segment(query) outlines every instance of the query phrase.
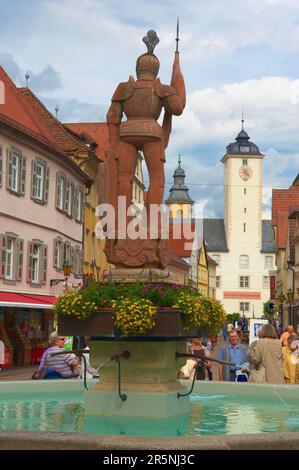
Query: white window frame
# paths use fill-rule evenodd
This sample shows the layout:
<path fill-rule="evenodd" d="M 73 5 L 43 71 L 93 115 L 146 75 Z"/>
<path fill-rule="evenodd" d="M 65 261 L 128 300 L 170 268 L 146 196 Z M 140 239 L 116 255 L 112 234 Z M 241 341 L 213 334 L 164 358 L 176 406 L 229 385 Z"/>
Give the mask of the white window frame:
<path fill-rule="evenodd" d="M 5 272 L 5 279 L 8 280 L 14 280 L 14 267 L 15 247 L 15 241 L 12 237 L 7 237 L 6 251 Z M 11 244 L 11 246 L 9 249 L 9 244 Z M 9 267 L 9 272 L 8 270 Z"/>
<path fill-rule="evenodd" d="M 45 173 L 45 169 L 44 165 L 38 162 L 36 162 L 36 170 L 35 174 L 36 184 L 36 190 L 35 199 L 40 200 L 38 201 L 43 201 L 44 197 L 44 187 Z M 41 174 L 39 176 L 38 172 L 39 168 L 41 170 Z"/>
<path fill-rule="evenodd" d="M 20 156 L 12 152 L 11 161 L 11 167 L 12 171 L 11 176 L 11 190 L 17 193 L 19 192 L 19 188 L 20 168 Z"/>
<path fill-rule="evenodd" d="M 242 162 L 243 167 L 244 166 L 248 166 L 248 159 L 243 159 Z"/>
<path fill-rule="evenodd" d="M 38 244 L 34 243 L 32 247 L 32 276 L 31 283 L 34 284 L 39 284 L 40 282 L 40 264 L 41 246 Z M 33 253 L 35 248 L 37 248 L 37 253 Z"/>
<path fill-rule="evenodd" d="M 249 267 L 249 256 L 247 255 L 240 255 L 239 260 L 239 267 L 242 269 L 248 269 Z M 244 262 L 245 260 L 246 258 L 246 262 Z"/>
<path fill-rule="evenodd" d="M 80 189 L 78 189 L 77 194 L 77 211 L 75 219 L 79 222 L 82 222 L 82 216 L 83 198 L 83 191 Z"/>
<path fill-rule="evenodd" d="M 57 207 L 60 211 L 64 211 L 64 197 L 66 189 L 66 179 L 64 175 L 60 174 L 58 175 L 57 184 L 57 192 L 56 197 L 58 201 Z"/>
<path fill-rule="evenodd" d="M 250 277 L 248 276 L 243 276 L 243 275 L 239 277 L 239 287 L 242 288 L 250 288 Z M 247 284 L 249 285 L 246 285 Z"/>
<path fill-rule="evenodd" d="M 264 264 L 264 268 L 267 269 L 273 269 L 273 256 L 269 255 L 266 255 L 265 257 Z M 269 260 L 271 260 L 271 264 L 268 263 Z"/>

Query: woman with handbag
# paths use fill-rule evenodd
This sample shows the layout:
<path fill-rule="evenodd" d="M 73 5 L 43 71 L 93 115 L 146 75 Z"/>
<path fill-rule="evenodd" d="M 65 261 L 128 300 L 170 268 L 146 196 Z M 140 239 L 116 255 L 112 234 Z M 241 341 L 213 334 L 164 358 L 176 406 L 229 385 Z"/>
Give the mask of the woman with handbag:
<path fill-rule="evenodd" d="M 277 337 L 275 328 L 270 324 L 268 323 L 261 328 L 260 335 L 260 340 L 258 340 L 255 347 L 249 354 L 249 359 L 255 368 L 251 371 L 249 382 L 261 383 L 282 384 L 284 383 L 283 365 L 283 355 L 280 341 Z"/>

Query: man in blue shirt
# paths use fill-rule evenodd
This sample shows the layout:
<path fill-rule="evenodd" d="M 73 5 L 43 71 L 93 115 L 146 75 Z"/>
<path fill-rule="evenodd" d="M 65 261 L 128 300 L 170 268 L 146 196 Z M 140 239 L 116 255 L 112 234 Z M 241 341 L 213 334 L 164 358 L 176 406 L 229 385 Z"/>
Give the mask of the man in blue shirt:
<path fill-rule="evenodd" d="M 218 353 L 217 358 L 222 360 L 235 363 L 237 365 L 233 366 L 219 364 L 218 373 L 219 371 L 219 381 L 235 381 L 236 375 L 236 371 L 241 369 L 243 364 L 246 362 L 246 356 L 247 356 L 245 348 L 242 344 L 239 344 L 239 337 L 236 330 L 233 330 L 229 332 L 228 340 L 229 338 L 229 343 L 221 348 Z"/>

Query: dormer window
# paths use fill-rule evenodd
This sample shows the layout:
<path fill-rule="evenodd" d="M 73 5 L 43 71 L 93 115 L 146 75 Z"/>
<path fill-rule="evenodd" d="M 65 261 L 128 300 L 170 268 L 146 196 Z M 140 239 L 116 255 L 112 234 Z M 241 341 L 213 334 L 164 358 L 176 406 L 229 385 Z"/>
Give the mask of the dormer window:
<path fill-rule="evenodd" d="M 250 151 L 250 147 L 247 145 L 241 145 L 240 148 L 240 152 L 243 153 L 249 153 Z"/>

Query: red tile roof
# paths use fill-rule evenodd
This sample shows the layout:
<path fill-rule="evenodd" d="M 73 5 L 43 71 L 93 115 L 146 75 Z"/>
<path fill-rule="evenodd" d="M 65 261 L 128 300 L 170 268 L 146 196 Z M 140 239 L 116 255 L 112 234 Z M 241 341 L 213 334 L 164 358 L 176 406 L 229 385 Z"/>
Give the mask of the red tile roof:
<path fill-rule="evenodd" d="M 5 91 L 5 100 L 4 104 L 0 104 L 0 113 L 24 127 L 23 128 L 28 129 L 36 134 L 40 135 L 50 141 L 55 142 L 47 129 L 39 120 L 31 108 L 23 98 L 21 92 L 6 73 L 4 69 L 0 66 L 0 80 L 4 83 Z"/>
<path fill-rule="evenodd" d="M 39 119 L 39 121 L 47 130 L 50 134 L 52 139 L 59 145 L 64 152 L 69 153 L 79 152 L 83 153 L 87 153 L 88 149 L 85 144 L 83 140 L 69 132 L 65 128 L 48 110 L 43 104 L 33 93 L 30 89 L 26 88 L 19 88 L 19 91 L 25 100 L 28 105 L 34 110 L 34 112 Z"/>
<path fill-rule="evenodd" d="M 97 145 L 95 152 L 98 157 L 102 160 L 106 160 L 106 153 L 109 146 L 109 142 L 108 127 L 106 122 L 96 122 L 94 123 L 64 123 L 65 128 L 75 133 L 79 136 L 83 134 L 87 134 Z"/>
<path fill-rule="evenodd" d="M 289 232 L 290 240 L 290 248 L 293 253 L 293 239 L 295 228 L 295 221 L 290 220 L 290 225 L 288 218 L 290 213 L 290 209 L 295 206 L 299 206 L 299 188 L 298 184 L 299 176 L 298 174 L 291 186 L 287 189 L 273 189 L 272 194 L 272 222 L 275 227 L 276 225 L 276 240 L 277 248 L 285 249 L 287 244 L 288 230 L 288 225 L 290 228 Z"/>

